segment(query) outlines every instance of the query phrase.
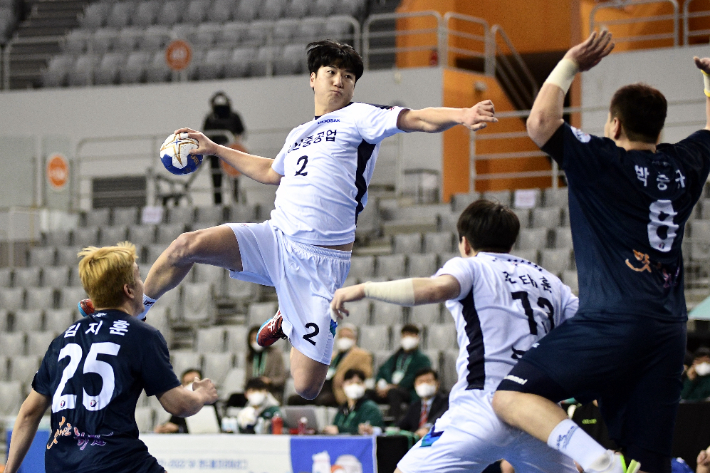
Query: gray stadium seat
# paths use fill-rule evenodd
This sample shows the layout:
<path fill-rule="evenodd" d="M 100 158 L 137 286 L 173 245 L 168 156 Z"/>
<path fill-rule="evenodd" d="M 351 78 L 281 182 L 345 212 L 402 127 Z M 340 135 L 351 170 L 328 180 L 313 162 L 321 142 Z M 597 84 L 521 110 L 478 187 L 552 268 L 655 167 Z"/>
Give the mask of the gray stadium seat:
<path fill-rule="evenodd" d="M 44 267 L 53 266 L 55 263 L 55 256 L 56 254 L 55 249 L 52 245 L 47 247 L 34 247 L 30 248 L 29 253 L 29 266 L 37 266 Z M 0 277 L 0 286 L 3 286 L 2 281 Z"/>
<path fill-rule="evenodd" d="M 108 27 L 120 28 L 129 24 L 131 19 L 132 14 L 135 9 L 135 5 L 133 2 L 125 1 L 121 1 L 113 4 L 113 6 L 107 18 L 106 23 Z"/>
<path fill-rule="evenodd" d="M 144 0 L 140 2 L 135 9 L 131 19 L 131 23 L 139 26 L 146 27 L 152 24 L 157 20 L 157 16 L 160 9 L 160 3 L 156 0 Z"/>
<path fill-rule="evenodd" d="M 576 270 L 566 270 L 562 272 L 562 282 L 570 287 L 574 294 L 578 294 L 579 290 L 578 283 L 578 274 Z"/>
<path fill-rule="evenodd" d="M 57 266 L 55 267 L 45 267 L 42 271 L 42 284 L 44 287 L 59 288 L 63 287 L 69 284 L 69 277 L 71 270 L 69 266 Z"/>
<path fill-rule="evenodd" d="M 377 257 L 377 276 L 381 278 L 400 279 L 406 274 L 406 255 L 402 254 L 395 254 L 393 255 L 382 255 Z"/>
<path fill-rule="evenodd" d="M 208 49 L 214 44 L 221 28 L 221 25 L 212 23 L 201 23 L 190 33 L 190 41 L 193 46 L 198 49 Z"/>
<path fill-rule="evenodd" d="M 367 256 L 353 256 L 351 260 L 350 270 L 348 276 L 360 279 L 358 280 L 364 281 L 375 276 L 375 257 L 369 255 Z"/>
<path fill-rule="evenodd" d="M 14 318 L 13 331 L 18 332 L 23 332 L 27 333 L 32 332 L 41 332 L 43 325 L 43 313 L 42 309 L 32 309 L 30 310 L 18 310 L 14 312 Z"/>
<path fill-rule="evenodd" d="M 211 206 L 207 206 L 197 207 L 195 210 L 195 223 L 199 223 L 208 224 L 215 226 L 225 222 L 225 218 L 224 216 L 225 212 L 225 208 L 216 204 Z"/>
<path fill-rule="evenodd" d="M 4 267 L 6 268 L 0 268 L 0 287 L 4 287 L 6 288 L 11 286 L 12 278 L 12 269 L 8 267 Z"/>
<path fill-rule="evenodd" d="M 207 13 L 210 8 L 210 0 L 190 0 L 184 13 L 183 20 L 190 23 L 197 24 L 201 23 L 206 19 Z"/>
<path fill-rule="evenodd" d="M 554 230 L 554 247 L 558 249 L 564 249 L 562 248 L 573 249 L 572 235 L 571 230 L 567 227 L 562 227 Z"/>
<path fill-rule="evenodd" d="M 364 349 L 374 352 L 386 350 L 390 349 L 390 325 L 373 325 L 371 326 L 363 326 L 359 327 L 359 346 Z"/>
<path fill-rule="evenodd" d="M 107 2 L 98 2 L 96 3 L 88 4 L 80 18 L 80 24 L 82 28 L 95 29 L 104 25 L 110 10 L 111 4 Z"/>
<path fill-rule="evenodd" d="M 80 227 L 74 229 L 72 233 L 73 237 L 73 244 L 75 247 L 82 248 L 89 246 L 95 246 L 99 243 L 98 235 L 99 227 Z"/>
<path fill-rule="evenodd" d="M 415 324 L 422 326 L 426 326 L 434 324 L 439 324 L 441 320 L 441 314 L 446 312 L 444 308 L 443 304 L 427 304 L 415 306 L 410 309 L 409 322 Z"/>
<path fill-rule="evenodd" d="M 244 368 L 231 368 L 225 376 L 220 392 L 221 399 L 227 400 L 231 394 L 243 392 L 246 379 L 246 373 Z"/>
<path fill-rule="evenodd" d="M 377 301 L 373 301 L 372 316 L 372 325 L 386 325 L 401 324 L 403 321 L 403 307 L 398 305 L 375 300 Z"/>
<path fill-rule="evenodd" d="M 213 321 L 216 312 L 216 308 L 214 304 L 214 291 L 211 283 L 183 283 L 181 284 L 183 289 L 182 304 L 181 303 L 183 321 L 192 324 L 207 324 Z"/>
<path fill-rule="evenodd" d="M 161 332 L 169 346 L 172 340 L 172 335 L 168 313 L 168 308 L 164 306 L 153 306 L 148 313 L 146 317 L 146 322 Z"/>
<path fill-rule="evenodd" d="M 337 15 L 331 16 L 326 19 L 325 28 L 324 32 L 326 36 L 340 42 L 353 43 L 353 37 L 352 24 Z"/>
<path fill-rule="evenodd" d="M 74 64 L 74 57 L 69 55 L 59 55 L 51 58 L 46 69 L 42 69 L 42 83 L 44 87 L 58 87 L 66 85 L 68 75 Z"/>
<path fill-rule="evenodd" d="M 247 344 L 246 340 L 248 332 L 248 327 L 240 325 L 225 326 L 226 338 L 226 351 L 232 353 L 237 353 L 246 352 L 247 348 Z"/>
<path fill-rule="evenodd" d="M 45 330 L 57 333 L 64 332 L 75 320 L 78 317 L 72 309 L 51 309 L 45 311 Z"/>
<path fill-rule="evenodd" d="M 300 18 L 304 17 L 308 13 L 309 5 L 309 0 L 292 0 L 287 3 L 284 13 L 286 17 L 293 18 Z"/>
<path fill-rule="evenodd" d="M 521 229 L 515 247 L 517 249 L 526 250 L 531 249 L 540 250 L 547 247 L 548 239 L 548 228 L 533 228 L 531 229 Z"/>
<path fill-rule="evenodd" d="M 316 0 L 312 4 L 309 12 L 310 16 L 315 17 L 326 17 L 330 15 L 335 10 L 336 0 Z"/>
<path fill-rule="evenodd" d="M 91 35 L 91 31 L 86 29 L 74 29 L 67 34 L 64 40 L 63 51 L 67 54 L 77 55 L 85 53 L 87 43 L 90 39 Z"/>
<path fill-rule="evenodd" d="M 91 54 L 98 55 L 93 57 L 92 65 L 96 66 L 101 55 L 111 50 L 119 35 L 119 29 L 110 27 L 107 27 L 98 29 L 94 32 L 88 44 L 88 52 L 90 58 Z"/>
<path fill-rule="evenodd" d="M 263 0 L 258 14 L 260 19 L 268 20 L 272 21 L 276 20 L 281 17 L 286 5 L 286 0 Z"/>
<path fill-rule="evenodd" d="M 510 207 L 512 202 L 511 196 L 511 192 L 507 190 L 501 191 L 488 191 L 483 193 L 482 198 L 499 203 L 506 206 Z"/>
<path fill-rule="evenodd" d="M 182 225 L 184 229 L 184 224 L 189 224 L 194 221 L 195 209 L 191 206 L 186 207 L 171 207 L 167 209 L 166 222 L 172 225 L 177 229 L 177 225 Z"/>
<path fill-rule="evenodd" d="M 427 325 L 426 330 L 426 348 L 431 349 L 446 350 L 452 347 L 456 342 L 456 326 L 452 323 L 446 323 L 444 324 L 435 324 Z"/>
<path fill-rule="evenodd" d="M 162 63 L 165 64 L 163 48 L 167 45 L 171 38 L 171 30 L 168 26 L 162 25 L 153 25 L 145 29 L 143 35 L 138 40 L 138 49 L 155 54 L 156 51 L 163 55 L 163 59 Z"/>
<path fill-rule="evenodd" d="M 79 260 L 77 254 L 81 248 L 72 246 L 57 247 L 56 260 L 57 265 L 65 265 L 70 266 L 76 268 L 78 264 Z"/>
<path fill-rule="evenodd" d="M 515 256 L 517 256 L 526 260 L 538 264 L 539 262 L 539 251 L 536 249 L 514 249 L 511 253 Z"/>
<path fill-rule="evenodd" d="M 550 207 L 548 208 L 536 208 L 532 210 L 532 224 L 534 228 L 556 228 L 560 226 L 561 218 L 560 208 Z"/>
<path fill-rule="evenodd" d="M 540 252 L 540 265 L 552 273 L 558 275 L 564 271 L 570 269 L 571 255 L 571 251 L 568 249 L 545 249 Z"/>
<path fill-rule="evenodd" d="M 0 333 L 0 355 L 4 355 L 9 357 L 23 355 L 25 354 L 25 342 L 26 334 L 23 332 L 15 332 L 11 333 Z"/>
<path fill-rule="evenodd" d="M 119 30 L 113 44 L 113 50 L 117 52 L 130 53 L 138 46 L 140 39 L 144 35 L 145 27 L 124 27 Z"/>
<path fill-rule="evenodd" d="M 365 4 L 365 0 L 341 0 L 336 3 L 334 13 L 341 15 L 346 15 L 356 17 L 364 10 Z"/>
<path fill-rule="evenodd" d="M 215 39 L 215 45 L 219 47 L 224 47 L 233 48 L 237 45 L 241 44 L 242 39 L 246 34 L 248 27 L 248 23 L 235 21 L 226 23 L 221 27 Z"/>
<path fill-rule="evenodd" d="M 82 287 L 66 287 L 60 289 L 59 308 L 70 309 L 75 310 L 79 301 L 88 297 L 86 293 Z"/>
<path fill-rule="evenodd" d="M 156 18 L 156 23 L 160 25 L 170 26 L 180 22 L 182 14 L 182 8 L 175 2 L 166 1 L 162 5 L 160 9 Z"/>
<path fill-rule="evenodd" d="M 255 58 L 251 62 L 249 68 L 249 74 L 252 76 L 260 77 L 268 74 L 270 65 L 273 65 L 274 60 L 281 54 L 283 47 L 271 45 L 265 45 L 259 47 Z"/>
<path fill-rule="evenodd" d="M 530 217 L 531 211 L 530 209 L 513 209 L 514 212 L 518 218 L 520 225 L 521 229 L 530 227 L 531 219 Z"/>
<path fill-rule="evenodd" d="M 439 267 L 437 263 L 437 257 L 436 253 L 429 253 L 425 254 L 414 254 L 408 256 L 408 271 L 407 275 L 410 277 L 427 277 L 435 274 Z"/>
<path fill-rule="evenodd" d="M 171 243 L 181 234 L 185 231 L 185 225 L 182 223 L 171 223 L 157 226 L 157 230 L 156 241 L 158 244 L 162 244 L 166 246 Z"/>
<path fill-rule="evenodd" d="M 2 383 L 6 381 L 8 373 L 9 361 L 8 357 L 4 356 L 0 356 L 0 383 Z"/>
<path fill-rule="evenodd" d="M 198 264 L 193 266 L 194 277 L 195 282 L 202 283 L 208 283 L 212 284 L 216 295 L 221 296 L 225 294 L 225 279 L 227 276 L 227 271 L 223 268 L 205 264 Z"/>
<path fill-rule="evenodd" d="M 36 287 L 40 286 L 40 267 L 26 267 L 24 268 L 15 268 L 13 276 L 13 286 L 27 288 L 32 287 Z"/>
<path fill-rule="evenodd" d="M 37 355 L 27 355 L 25 356 L 13 356 L 10 361 L 8 377 L 10 381 L 19 381 L 24 385 L 29 385 L 32 381 L 36 372 L 39 369 L 42 357 Z"/>
<path fill-rule="evenodd" d="M 158 258 L 167 247 L 167 245 L 163 244 L 152 244 L 146 246 L 146 253 L 145 264 L 141 265 L 142 268 L 146 266 L 151 266 Z"/>
<path fill-rule="evenodd" d="M 251 62 L 256 56 L 256 47 L 238 47 L 233 50 L 228 62 L 225 66 L 224 73 L 226 78 L 244 77 L 248 75 Z"/>
<path fill-rule="evenodd" d="M 472 193 L 457 193 L 452 196 L 452 212 L 459 214 L 471 203 L 479 199 L 480 198 L 480 194 L 476 192 Z"/>
<path fill-rule="evenodd" d="M 274 42 L 278 44 L 286 44 L 291 41 L 299 26 L 300 22 L 297 18 L 283 18 L 276 21 L 274 28 Z"/>
<path fill-rule="evenodd" d="M 10 322 L 9 319 L 9 312 L 5 309 L 0 309 L 0 333 L 9 331 Z M 2 379 L 1 376 L 0 379 Z"/>
<path fill-rule="evenodd" d="M 196 350 L 201 353 L 222 353 L 224 350 L 226 335 L 224 327 L 210 327 L 208 328 L 202 328 L 197 331 Z"/>
<path fill-rule="evenodd" d="M 456 369 L 456 361 L 459 353 L 459 349 L 447 348 L 446 350 L 442 350 L 441 355 L 441 360 L 443 364 L 439 371 L 440 377 L 441 390 L 450 390 L 454 385 L 457 382 L 458 376 Z"/>
<path fill-rule="evenodd" d="M 120 226 L 109 226 L 101 227 L 100 231 L 99 244 L 101 246 L 111 246 L 115 245 L 120 242 L 126 241 L 127 237 L 127 227 L 119 225 Z"/>
<path fill-rule="evenodd" d="M 224 75 L 225 64 L 228 62 L 232 52 L 231 49 L 221 48 L 219 49 L 212 49 L 208 50 L 203 61 L 199 64 L 197 64 L 197 78 L 201 80 L 212 80 L 220 78 Z"/>
<path fill-rule="evenodd" d="M 3 401 L 0 405 L 0 416 L 6 417 L 11 416 L 16 416 L 24 399 L 22 391 L 22 383 L 18 381 L 9 381 L 7 382 L 0 382 L 0 397 Z"/>
<path fill-rule="evenodd" d="M 146 69 L 146 81 L 151 83 L 158 82 L 166 82 L 171 76 L 171 72 L 166 63 L 164 51 L 159 51 L 154 53 L 149 65 Z"/>
<path fill-rule="evenodd" d="M 220 388 L 225 379 L 227 374 L 233 367 L 234 357 L 232 353 L 205 353 L 203 356 L 203 368 L 204 376 L 213 380 L 214 383 Z"/>
<path fill-rule="evenodd" d="M 710 242 L 710 220 L 695 220 L 689 223 L 690 234 L 689 235 L 692 239 L 694 241 Z"/>
<path fill-rule="evenodd" d="M 181 350 L 172 350 L 170 355 L 173 369 L 177 376 L 181 376 L 182 373 L 188 369 L 202 369 L 202 354 L 193 351 Z"/>
<path fill-rule="evenodd" d="M 456 249 L 456 245 L 454 243 L 455 238 L 452 232 L 444 231 L 446 232 L 429 232 L 424 234 L 424 246 L 423 251 L 426 253 L 437 253 L 452 252 Z"/>
<path fill-rule="evenodd" d="M 53 287 L 33 287 L 31 288 L 27 288 L 26 295 L 26 309 L 36 309 L 45 310 L 54 308 L 55 304 L 55 291 Z"/>
<path fill-rule="evenodd" d="M 294 37 L 294 41 L 304 42 L 307 43 L 316 40 L 321 37 L 325 27 L 325 20 L 322 18 L 307 17 L 302 19 Z"/>
<path fill-rule="evenodd" d="M 60 247 L 70 245 L 71 241 L 71 232 L 68 230 L 59 229 L 48 232 L 45 235 L 45 243 L 50 246 Z"/>
<path fill-rule="evenodd" d="M 208 12 L 207 15 L 209 21 L 223 23 L 230 21 L 232 18 L 233 12 L 233 8 L 236 2 L 232 0 L 215 0 Z"/>
<path fill-rule="evenodd" d="M 421 253 L 422 245 L 422 235 L 419 233 L 413 233 L 409 234 L 396 234 L 393 238 L 393 253 L 399 253 L 406 254 L 411 256 L 412 254 Z"/>
<path fill-rule="evenodd" d="M 31 356 L 33 355 L 43 357 L 48 349 L 50 344 L 57 335 L 53 332 L 46 331 L 48 332 L 30 332 L 27 336 L 27 353 Z"/>
<path fill-rule="evenodd" d="M 544 190 L 544 207 L 551 207 L 566 208 L 568 205 L 568 192 L 566 187 L 558 188 L 559 189 L 548 188 Z"/>
<path fill-rule="evenodd" d="M 359 327 L 370 323 L 372 301 L 365 299 L 362 300 L 353 302 L 349 302 L 345 304 L 345 308 L 349 311 L 349 315 L 343 318 L 343 323 L 350 323 Z"/>
<path fill-rule="evenodd" d="M 248 325 L 261 325 L 275 314 L 278 308 L 278 304 L 275 302 L 257 302 L 249 305 L 247 316 Z"/>
<path fill-rule="evenodd" d="M 431 367 L 434 370 L 438 373 L 440 373 L 441 363 L 440 364 L 441 355 L 441 351 L 436 349 L 431 350 L 423 350 L 423 353 L 430 359 Z"/>
<path fill-rule="evenodd" d="M 155 243 L 156 226 L 152 225 L 139 225 L 135 224 L 127 228 L 128 232 L 127 237 L 129 241 L 137 245 L 143 245 L 141 246 L 151 245 Z"/>
<path fill-rule="evenodd" d="M 24 306 L 24 302 L 25 288 L 14 288 L 0 287 L 0 308 L 10 311 L 14 311 L 22 309 Z"/>
<path fill-rule="evenodd" d="M 112 225 L 118 225 L 131 226 L 137 224 L 138 222 L 139 209 L 135 207 L 127 207 L 123 208 L 114 208 L 113 212 Z M 130 55 L 129 58 L 130 61 Z"/>
<path fill-rule="evenodd" d="M 144 433 L 152 433 L 156 425 L 155 420 L 155 413 L 153 407 L 147 406 L 140 407 L 136 407 L 134 414 L 135 419 L 139 432 Z"/>
<path fill-rule="evenodd" d="M 247 22 L 252 21 L 256 16 L 259 10 L 260 0 L 241 0 L 234 15 L 234 19 L 238 21 Z"/>
<path fill-rule="evenodd" d="M 275 59 L 274 62 L 274 75 L 292 75 L 301 73 L 304 69 L 304 54 L 306 50 L 306 44 L 300 44 L 287 44 Z"/>
<path fill-rule="evenodd" d="M 237 222 L 241 223 L 246 222 L 256 222 L 258 217 L 258 209 L 256 205 L 244 204 L 235 204 L 229 208 L 228 222 Z"/>
<path fill-rule="evenodd" d="M 99 85 L 112 84 L 116 83 L 119 71 L 125 64 L 126 60 L 126 54 L 123 52 L 111 52 L 103 55 L 102 59 L 97 67 L 94 71 L 94 83 Z"/>

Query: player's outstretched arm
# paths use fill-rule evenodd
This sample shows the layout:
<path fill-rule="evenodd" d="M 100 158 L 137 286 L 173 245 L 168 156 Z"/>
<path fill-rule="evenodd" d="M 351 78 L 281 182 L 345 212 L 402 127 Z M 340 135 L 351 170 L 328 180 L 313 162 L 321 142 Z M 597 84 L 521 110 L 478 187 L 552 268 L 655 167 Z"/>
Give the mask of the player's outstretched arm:
<path fill-rule="evenodd" d="M 607 30 L 600 33 L 594 32 L 582 43 L 571 48 L 565 55 L 552 72 L 541 88 L 531 110 L 527 123 L 528 134 L 539 147 L 543 146 L 563 123 L 563 116 L 564 98 L 576 74 L 590 69 L 596 65 L 613 50 L 614 45 L 611 41 L 611 34 Z"/>
<path fill-rule="evenodd" d="M 439 107 L 416 110 L 404 110 L 399 114 L 397 125 L 399 129 L 408 132 L 426 132 L 433 133 L 442 132 L 457 125 L 463 125 L 473 131 L 477 131 L 486 127 L 488 123 L 494 123 L 499 120 L 493 116 L 495 112 L 493 102 L 486 99 L 470 108 L 449 108 Z"/>
<path fill-rule="evenodd" d="M 458 297 L 460 290 L 460 285 L 457 279 L 450 275 L 442 275 L 435 278 L 413 278 L 384 282 L 368 282 L 339 289 L 335 293 L 331 305 L 332 316 L 338 320 L 350 314 L 344 306 L 345 302 L 357 301 L 367 297 L 368 298 L 405 306 L 410 306 L 441 302 Z"/>
<path fill-rule="evenodd" d="M 192 150 L 190 154 L 205 155 L 213 155 L 218 157 L 236 169 L 241 173 L 258 182 L 266 184 L 278 185 L 282 176 L 272 169 L 273 159 L 253 155 L 246 153 L 224 146 L 218 145 L 200 132 L 189 128 L 180 128 L 174 132 L 175 134 L 182 133 L 187 133 L 186 137 L 197 140 L 199 145 L 196 149 Z"/>
<path fill-rule="evenodd" d="M 212 381 L 207 378 L 203 380 L 195 379 L 191 390 L 181 386 L 176 387 L 158 396 L 158 400 L 166 411 L 173 415 L 180 417 L 189 417 L 199 412 L 204 405 L 213 403 L 217 401 L 218 397 L 216 389 Z"/>
<path fill-rule="evenodd" d="M 704 80 L 704 89 L 706 97 L 706 125 L 705 129 L 710 130 L 710 58 L 707 57 L 703 58 L 696 57 L 693 58 L 695 63 L 696 67 L 702 71 Z"/>
<path fill-rule="evenodd" d="M 51 404 L 51 399 L 47 396 L 38 393 L 32 390 L 22 405 L 15 422 L 12 434 L 11 443 L 5 470 L 6 473 L 13 473 L 17 472 L 33 441 L 40 421 L 44 413 Z"/>

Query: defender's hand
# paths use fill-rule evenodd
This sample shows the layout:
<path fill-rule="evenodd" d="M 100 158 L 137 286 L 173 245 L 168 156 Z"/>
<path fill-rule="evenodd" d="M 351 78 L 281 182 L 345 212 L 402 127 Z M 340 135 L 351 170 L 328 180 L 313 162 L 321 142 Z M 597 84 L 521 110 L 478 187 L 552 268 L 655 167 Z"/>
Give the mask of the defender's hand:
<path fill-rule="evenodd" d="M 600 33 L 594 32 L 582 43 L 573 47 L 566 53 L 564 57 L 572 60 L 577 63 L 580 72 L 587 71 L 595 66 L 614 49 L 614 43 L 611 42 L 612 36 L 609 31 L 605 30 Z"/>
<path fill-rule="evenodd" d="M 201 380 L 199 378 L 195 378 L 193 382 L 193 391 L 201 391 L 202 395 L 204 396 L 205 400 L 204 404 L 213 404 L 218 400 L 218 396 L 216 388 L 213 382 L 208 378 Z"/>
<path fill-rule="evenodd" d="M 489 100 L 485 100 L 470 108 L 464 110 L 464 116 L 462 124 L 473 131 L 480 130 L 487 127 L 487 123 L 494 123 L 499 120 L 494 116 L 495 113 L 493 101 Z"/>
<path fill-rule="evenodd" d="M 190 154 L 201 155 L 216 155 L 219 146 L 200 132 L 186 127 L 184 127 L 174 131 L 175 135 L 182 134 L 181 138 L 189 138 L 197 140 L 198 144 L 198 148 L 190 151 Z"/>
<path fill-rule="evenodd" d="M 344 316 L 349 316 L 349 311 L 342 305 L 346 302 L 362 300 L 365 297 L 364 284 L 356 285 L 338 289 L 335 293 L 331 302 L 331 317 L 336 322 L 342 320 Z"/>

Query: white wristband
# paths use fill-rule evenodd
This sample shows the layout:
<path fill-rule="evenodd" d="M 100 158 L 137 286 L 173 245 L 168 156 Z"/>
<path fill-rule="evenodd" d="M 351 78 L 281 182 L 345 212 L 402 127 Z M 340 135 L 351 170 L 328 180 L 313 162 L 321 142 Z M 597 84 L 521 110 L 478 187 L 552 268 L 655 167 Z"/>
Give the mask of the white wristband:
<path fill-rule="evenodd" d="M 579 70 L 577 63 L 571 59 L 563 58 L 556 66 L 550 74 L 545 82 L 556 85 L 562 89 L 565 94 L 567 93 L 575 76 Z"/>
<path fill-rule="evenodd" d="M 364 292 L 366 297 L 373 299 L 405 306 L 411 306 L 415 305 L 414 286 L 412 278 L 386 282 L 366 282 L 364 286 Z"/>
<path fill-rule="evenodd" d="M 704 92 L 707 97 L 710 97 L 710 75 L 709 75 L 703 71 L 701 71 L 703 75 L 704 83 Z"/>

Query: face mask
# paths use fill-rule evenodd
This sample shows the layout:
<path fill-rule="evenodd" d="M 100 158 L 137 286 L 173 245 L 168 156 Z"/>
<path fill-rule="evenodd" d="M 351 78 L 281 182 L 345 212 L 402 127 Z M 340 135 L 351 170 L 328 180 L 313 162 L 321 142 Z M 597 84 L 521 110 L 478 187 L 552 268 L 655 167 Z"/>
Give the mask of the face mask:
<path fill-rule="evenodd" d="M 354 400 L 358 400 L 364 395 L 365 391 L 365 387 L 361 384 L 357 384 L 353 383 L 343 387 L 345 394 L 349 399 Z"/>
<path fill-rule="evenodd" d="M 710 363 L 706 362 L 703 362 L 696 365 L 695 368 L 697 375 L 702 376 L 707 376 L 710 372 Z"/>
<path fill-rule="evenodd" d="M 409 351 L 417 347 L 419 343 L 419 338 L 417 337 L 410 336 L 406 336 L 401 339 L 401 346 L 405 351 Z"/>
<path fill-rule="evenodd" d="M 336 347 L 339 351 L 343 352 L 348 350 L 354 346 L 355 345 L 355 341 L 353 339 L 345 337 L 341 337 L 343 338 L 338 338 L 336 341 Z"/>
<path fill-rule="evenodd" d="M 265 401 L 266 397 L 266 393 L 261 391 L 256 391 L 258 392 L 254 392 L 247 396 L 247 400 L 251 406 L 259 406 Z"/>
<path fill-rule="evenodd" d="M 262 352 L 264 348 L 265 347 L 260 346 L 256 341 L 252 342 L 250 344 L 252 348 L 255 352 Z"/>
<path fill-rule="evenodd" d="M 436 392 L 437 388 L 435 384 L 423 383 L 415 386 L 415 390 L 417 394 L 420 398 L 425 399 L 432 397 Z"/>

